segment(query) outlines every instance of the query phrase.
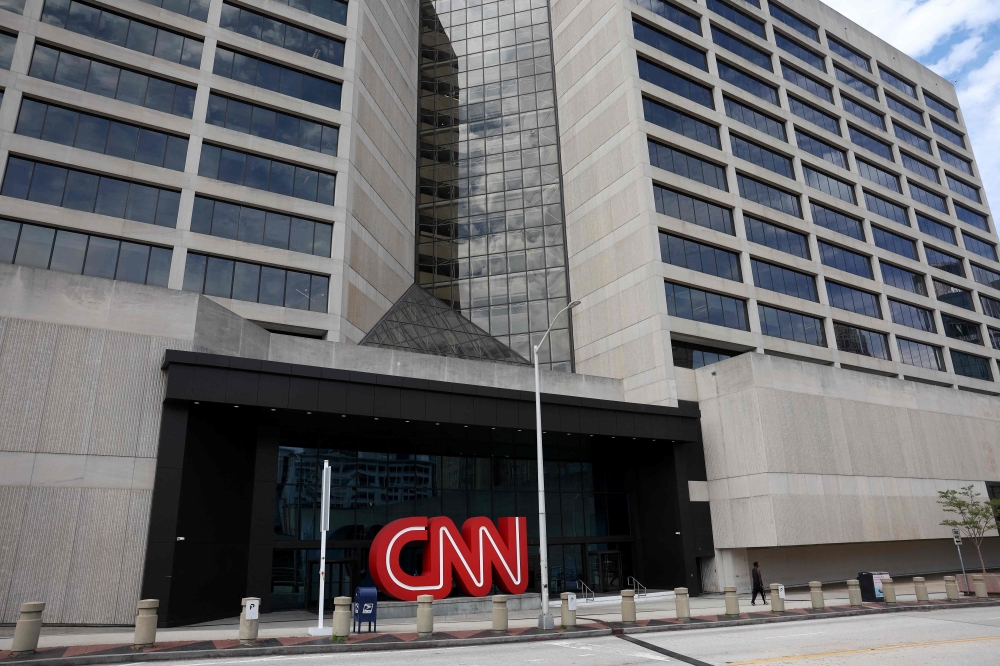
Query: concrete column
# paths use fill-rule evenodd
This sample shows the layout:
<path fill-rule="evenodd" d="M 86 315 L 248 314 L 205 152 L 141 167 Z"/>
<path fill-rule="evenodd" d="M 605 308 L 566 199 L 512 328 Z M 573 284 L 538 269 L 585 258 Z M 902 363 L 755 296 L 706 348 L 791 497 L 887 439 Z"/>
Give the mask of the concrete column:
<path fill-rule="evenodd" d="M 819 581 L 809 581 L 811 605 L 814 610 L 823 610 L 825 607 L 825 602 L 822 587 L 822 583 Z"/>
<path fill-rule="evenodd" d="M 246 619 L 246 610 L 249 601 L 256 601 L 259 609 L 259 598 L 250 597 L 242 599 L 242 608 L 240 616 L 239 633 L 239 639 L 241 644 L 250 644 L 257 640 L 259 628 L 259 619 Z"/>
<path fill-rule="evenodd" d="M 509 619 L 507 603 L 508 599 L 508 595 L 494 595 L 492 598 L 493 603 L 492 610 L 492 615 L 493 629 L 494 633 L 507 633 L 509 626 Z"/>
<path fill-rule="evenodd" d="M 913 579 L 917 602 L 925 602 L 929 601 L 925 578 L 923 577 L 914 577 Z"/>
<path fill-rule="evenodd" d="M 346 638 L 350 633 L 352 616 L 351 611 L 352 598 L 345 596 L 339 596 L 334 598 L 334 610 L 332 618 L 332 640 L 339 638 Z"/>
<path fill-rule="evenodd" d="M 418 637 L 423 638 L 430 638 L 433 633 L 433 595 L 418 595 L 417 600 L 418 605 L 417 612 L 417 627 Z"/>
<path fill-rule="evenodd" d="M 853 607 L 860 607 L 862 604 L 862 599 L 859 584 L 859 580 L 855 579 L 851 579 L 846 581 L 848 589 L 849 605 Z"/>
<path fill-rule="evenodd" d="M 779 590 L 780 584 L 774 583 L 770 583 L 772 613 L 773 612 L 785 612 L 785 600 L 779 597 Z"/>
<path fill-rule="evenodd" d="M 676 617 L 679 619 L 690 619 L 690 601 L 688 588 L 681 587 L 679 588 L 675 588 L 675 605 Z"/>
<path fill-rule="evenodd" d="M 975 596 L 977 598 L 988 598 L 988 593 L 984 577 L 982 574 L 973 574 L 972 577 Z"/>
<path fill-rule="evenodd" d="M 561 626 L 565 627 L 576 626 L 576 608 L 569 608 L 571 599 L 575 602 L 571 605 L 575 605 L 576 593 L 566 592 L 560 593 L 561 605 L 560 609 L 561 619 Z"/>
<path fill-rule="evenodd" d="M 11 656 L 33 653 L 37 647 L 42 623 L 41 615 L 45 608 L 45 602 L 26 602 L 19 605 L 19 618 L 16 624 L 11 649 Z"/>
<path fill-rule="evenodd" d="M 955 576 L 945 576 L 944 578 L 946 590 L 946 596 L 949 601 L 958 601 L 960 596 L 957 582 Z"/>
<path fill-rule="evenodd" d="M 621 604 L 622 622 L 625 623 L 634 623 L 636 620 L 636 616 L 635 591 L 630 589 L 626 590 L 622 590 L 622 600 Z"/>
<path fill-rule="evenodd" d="M 739 601 L 737 595 L 737 588 L 734 586 L 726 586 L 724 590 L 725 594 L 725 616 L 738 616 L 740 612 L 739 605 Z"/>
<path fill-rule="evenodd" d="M 160 602 L 156 599 L 146 599 L 138 601 L 138 611 L 135 623 L 135 629 L 133 643 L 133 647 L 144 647 L 153 645 L 156 637 L 157 619 L 157 610 Z"/>
<path fill-rule="evenodd" d="M 891 578 L 884 578 L 882 581 L 882 585 L 884 600 L 886 604 L 896 604 L 896 592 L 894 583 Z"/>

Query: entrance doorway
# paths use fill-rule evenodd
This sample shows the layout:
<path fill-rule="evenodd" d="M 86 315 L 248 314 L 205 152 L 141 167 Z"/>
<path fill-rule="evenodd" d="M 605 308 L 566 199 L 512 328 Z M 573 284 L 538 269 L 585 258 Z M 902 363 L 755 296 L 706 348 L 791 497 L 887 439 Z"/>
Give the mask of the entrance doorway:
<path fill-rule="evenodd" d="M 597 553 L 598 558 L 598 578 L 599 592 L 614 592 L 619 591 L 623 588 L 622 569 L 622 559 L 620 551 L 603 551 Z"/>
<path fill-rule="evenodd" d="M 333 611 L 333 598 L 337 596 L 344 596 L 353 597 L 353 590 L 356 579 L 356 561 L 352 558 L 341 558 L 335 559 L 327 558 L 326 563 L 327 568 L 326 577 L 325 602 L 325 611 Z M 318 558 L 307 560 L 309 586 L 308 584 L 306 591 L 306 608 L 311 611 L 318 611 L 320 577 L 319 572 L 320 562 Z"/>

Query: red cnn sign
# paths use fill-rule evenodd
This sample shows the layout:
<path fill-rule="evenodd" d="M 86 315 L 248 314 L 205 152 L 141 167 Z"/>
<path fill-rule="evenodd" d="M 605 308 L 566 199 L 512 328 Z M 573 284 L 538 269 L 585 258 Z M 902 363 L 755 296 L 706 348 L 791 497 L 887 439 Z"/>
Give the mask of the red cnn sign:
<path fill-rule="evenodd" d="M 430 594 L 436 599 L 446 598 L 453 587 L 453 576 L 457 574 L 459 590 L 472 596 L 485 596 L 492 589 L 495 573 L 497 586 L 506 594 L 520 594 L 526 591 L 528 580 L 526 519 L 522 517 L 499 518 L 498 528 L 486 517 L 469 518 L 463 523 L 461 534 L 451 519 L 446 517 L 414 517 L 396 520 L 383 527 L 374 539 L 369 558 L 369 569 L 377 587 L 386 594 L 400 600 L 415 601 L 418 595 Z M 402 572 L 399 562 L 400 552 L 405 545 L 415 541 L 424 541 L 422 575 L 414 576 Z"/>

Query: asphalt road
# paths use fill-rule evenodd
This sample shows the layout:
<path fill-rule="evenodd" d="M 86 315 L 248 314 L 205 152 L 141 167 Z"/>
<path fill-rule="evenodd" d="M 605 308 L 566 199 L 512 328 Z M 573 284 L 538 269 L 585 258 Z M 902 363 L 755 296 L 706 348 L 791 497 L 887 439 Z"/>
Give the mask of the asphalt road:
<path fill-rule="evenodd" d="M 516 664 L 608 666 L 664 663 L 724 666 L 759 664 L 817 666 L 871 666 L 960 664 L 964 666 L 994 666 L 1000 662 L 1000 608 L 901 613 L 875 616 L 794 622 L 753 626 L 631 635 L 630 640 L 612 637 L 441 649 L 323 655 L 270 657 L 169 662 L 185 666 L 389 666 L 428 666 L 444 664 L 451 666 L 512 666 Z"/>

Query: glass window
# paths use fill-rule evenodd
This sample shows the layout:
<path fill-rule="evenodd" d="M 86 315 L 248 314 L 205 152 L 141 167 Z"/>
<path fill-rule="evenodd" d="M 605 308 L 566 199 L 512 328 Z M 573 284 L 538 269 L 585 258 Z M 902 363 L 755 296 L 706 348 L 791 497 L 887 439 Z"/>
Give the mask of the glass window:
<path fill-rule="evenodd" d="M 835 64 L 834 69 L 837 80 L 854 90 L 878 102 L 877 87 L 856 76 Z"/>
<path fill-rule="evenodd" d="M 658 50 L 663 52 L 703 71 L 707 71 L 707 59 L 704 52 L 694 48 L 677 39 L 672 37 L 661 31 L 633 18 L 633 27 L 635 38 L 639 41 L 647 44 Z"/>
<path fill-rule="evenodd" d="M 968 310 L 974 310 L 972 299 L 971 292 L 947 283 L 932 279 L 933 284 L 937 300 Z"/>
<path fill-rule="evenodd" d="M 847 236 L 864 241 L 863 227 L 861 220 L 848 216 L 840 212 L 818 204 L 814 202 L 810 202 L 812 217 L 815 224 Z"/>
<path fill-rule="evenodd" d="M 762 80 L 752 76 L 723 62 L 717 61 L 719 78 L 728 83 L 768 102 L 775 105 L 779 105 L 777 88 L 768 84 Z"/>
<path fill-rule="evenodd" d="M 826 142 L 812 136 L 804 133 L 796 128 L 796 142 L 799 148 L 813 155 L 842 168 L 847 169 L 847 165 L 846 152 Z"/>
<path fill-rule="evenodd" d="M 901 338 L 897 338 L 902 363 L 911 365 L 941 371 L 945 370 L 942 351 L 940 347 L 917 342 Z"/>
<path fill-rule="evenodd" d="M 665 282 L 668 311 L 671 316 L 743 330 L 749 330 L 745 301 L 738 299 L 677 284 Z"/>
<path fill-rule="evenodd" d="M 961 220 L 984 231 L 989 232 L 989 227 L 986 216 L 971 210 L 960 204 L 954 202 L 956 216 Z"/>
<path fill-rule="evenodd" d="M 701 105 L 714 109 L 714 104 L 712 96 L 712 89 L 640 57 L 638 61 L 640 78 Z"/>
<path fill-rule="evenodd" d="M 785 80 L 822 99 L 832 104 L 833 100 L 832 92 L 830 87 L 792 67 L 782 62 L 782 73 Z"/>
<path fill-rule="evenodd" d="M 722 48 L 767 71 L 773 72 L 770 54 L 712 25 L 712 38 L 714 43 Z"/>
<path fill-rule="evenodd" d="M 978 255 L 993 261 L 997 261 L 997 254 L 995 245 L 991 243 L 972 236 L 967 233 L 962 233 L 963 239 L 966 249 Z"/>
<path fill-rule="evenodd" d="M 948 214 L 948 210 L 945 198 L 924 188 L 919 186 L 910 181 L 909 185 L 911 197 L 915 200 L 942 213 Z"/>
<path fill-rule="evenodd" d="M 788 26 L 794 30 L 814 41 L 819 42 L 818 30 L 779 6 L 769 2 L 768 7 L 770 15 L 778 21 Z"/>
<path fill-rule="evenodd" d="M 811 50 L 803 46 L 796 41 L 788 38 L 779 32 L 775 32 L 775 39 L 778 47 L 788 53 L 798 58 L 807 64 L 825 73 L 825 59 Z"/>
<path fill-rule="evenodd" d="M 827 280 L 826 284 L 829 300 L 832 307 L 875 318 L 881 319 L 881 312 L 877 294 L 868 292 Z"/>
<path fill-rule="evenodd" d="M 954 369 L 956 374 L 986 381 L 993 381 L 990 360 L 987 358 L 965 353 L 952 349 L 950 352 Z"/>
<path fill-rule="evenodd" d="M 949 254 L 925 245 L 925 254 L 929 265 L 961 277 L 965 277 L 962 260 L 958 257 Z"/>
<path fill-rule="evenodd" d="M 761 331 L 763 335 L 781 338 L 818 346 L 826 347 L 825 333 L 822 319 L 803 314 L 776 308 L 758 303 L 759 316 L 761 324 Z"/>
<path fill-rule="evenodd" d="M 810 258 L 808 243 L 808 237 L 804 234 L 799 233 L 757 218 L 744 214 L 744 220 L 747 238 L 752 242 L 759 244 L 806 259 Z"/>
<path fill-rule="evenodd" d="M 908 258 L 917 261 L 916 243 L 910 239 L 893 233 L 872 224 L 872 234 L 875 245 L 880 248 Z"/>
<path fill-rule="evenodd" d="M 304 273 L 203 255 L 188 252 L 183 289 L 189 291 L 298 309 L 326 312 L 326 286 L 329 280 L 324 276 L 313 276 Z"/>
<path fill-rule="evenodd" d="M 879 73 L 882 80 L 894 88 L 916 100 L 916 87 L 905 81 L 899 77 L 883 68 L 880 63 L 879 68 Z"/>
<path fill-rule="evenodd" d="M 955 238 L 954 229 L 950 226 L 941 223 L 931 219 L 919 213 L 916 214 L 918 225 L 921 231 L 938 239 L 953 245 L 957 244 Z"/>
<path fill-rule="evenodd" d="M 795 178 L 791 159 L 779 153 L 735 135 L 731 134 L 731 147 L 734 155 L 739 158 L 771 171 L 792 179 Z"/>
<path fill-rule="evenodd" d="M 981 284 L 1000 290 L 1000 273 L 972 263 L 971 268 L 975 281 Z"/>
<path fill-rule="evenodd" d="M 904 167 L 911 172 L 936 183 L 940 183 L 937 168 L 912 156 L 905 152 L 900 151 L 900 153 Z"/>
<path fill-rule="evenodd" d="M 854 192 L 854 188 L 852 184 L 816 170 L 811 167 L 803 165 L 803 172 L 807 185 L 849 203 L 853 204 L 857 203 Z"/>
<path fill-rule="evenodd" d="M 192 116 L 195 89 L 101 62 L 36 44 L 29 75 L 110 98 L 188 118 Z"/>
<path fill-rule="evenodd" d="M 966 147 L 963 135 L 940 123 L 932 117 L 931 119 L 931 126 L 934 133 L 938 136 L 961 148 L 965 148 Z"/>
<path fill-rule="evenodd" d="M 249 187 L 332 205 L 333 201 L 333 184 L 334 174 L 319 174 L 315 171 L 229 149 L 223 149 L 203 143 L 199 175 Z M 317 189 L 317 176 L 323 176 L 330 179 L 329 187 Z M 296 169 L 299 173 L 298 181 L 295 180 Z"/>
<path fill-rule="evenodd" d="M 859 174 L 864 178 L 901 194 L 901 186 L 898 176 L 859 158 L 856 161 Z"/>
<path fill-rule="evenodd" d="M 886 95 L 886 102 L 890 109 L 911 121 L 919 125 L 924 125 L 923 115 L 920 111 L 901 101 L 890 95 Z"/>
<path fill-rule="evenodd" d="M 939 144 L 938 150 L 941 160 L 950 165 L 960 170 L 969 175 L 973 175 L 972 166 L 971 161 L 965 159 L 943 148 Z"/>
<path fill-rule="evenodd" d="M 790 110 L 795 115 L 819 127 L 839 136 L 841 135 L 840 124 L 838 119 L 834 116 L 825 112 L 814 106 L 800 100 L 793 96 L 788 96 Z"/>
<path fill-rule="evenodd" d="M 695 156 L 649 140 L 648 144 L 650 159 L 652 165 L 721 190 L 727 190 L 724 168 Z"/>
<path fill-rule="evenodd" d="M 17 39 L 15 35 L 0 32 L 0 69 L 9 70 L 12 62 Z M 2 8 L 2 3 L 0 3 L 0 8 Z"/>
<path fill-rule="evenodd" d="M 23 14 L 25 4 L 25 0 L 0 0 L 0 9 L 17 14 Z"/>
<path fill-rule="evenodd" d="M 922 136 L 908 129 L 897 122 L 893 122 L 893 129 L 896 137 L 908 144 L 930 155 L 931 153 L 930 141 Z"/>
<path fill-rule="evenodd" d="M 834 326 L 837 348 L 842 351 L 886 360 L 890 360 L 888 349 L 888 339 L 885 334 L 835 322 Z"/>
<path fill-rule="evenodd" d="M 947 337 L 961 340 L 973 344 L 984 345 L 979 324 L 952 316 L 941 312 L 942 321 L 944 332 Z"/>
<path fill-rule="evenodd" d="M 982 203 L 980 193 L 978 188 L 968 184 L 963 181 L 957 179 L 946 173 L 946 179 L 950 190 L 957 193 L 978 203 Z"/>
<path fill-rule="evenodd" d="M 701 27 L 699 17 L 663 0 L 633 0 L 636 4 L 656 14 L 681 27 L 697 34 L 701 36 Z"/>
<path fill-rule="evenodd" d="M 731 358 L 740 352 L 709 347 L 671 340 L 673 362 L 676 367 L 695 369 L 716 363 Z"/>
<path fill-rule="evenodd" d="M 821 263 L 864 278 L 872 279 L 873 276 L 869 257 L 819 240 L 818 245 L 820 253 Z"/>
<path fill-rule="evenodd" d="M 732 219 L 732 210 L 656 184 L 654 184 L 654 193 L 657 212 L 730 235 L 735 235 Z"/>
<path fill-rule="evenodd" d="M 47 268 L 50 260 L 55 233 L 54 229 L 25 224 L 22 224 L 14 261 L 16 265 L 40 268 Z"/>
<path fill-rule="evenodd" d="M 999 300 L 980 294 L 980 300 L 983 311 L 986 316 L 993 318 L 1000 319 L 1000 300 Z"/>
<path fill-rule="evenodd" d="M 988 331 L 992 348 L 995 349 L 1000 349 L 1000 329 L 996 329 L 988 326 Z"/>
<path fill-rule="evenodd" d="M 926 283 L 923 275 L 893 265 L 879 260 L 884 283 L 914 293 L 925 296 L 927 295 Z"/>
<path fill-rule="evenodd" d="M 897 324 L 936 334 L 936 329 L 933 316 L 933 311 L 889 298 L 888 300 L 892 321 Z"/>
<path fill-rule="evenodd" d="M 343 66 L 345 45 L 343 41 L 327 37 L 321 34 L 292 25 L 247 9 L 223 3 L 220 27 L 326 62 L 339 66 Z"/>
<path fill-rule="evenodd" d="M 663 262 L 735 281 L 742 281 L 739 259 L 739 254 L 662 232 L 659 235 L 661 258 Z"/>
<path fill-rule="evenodd" d="M 726 19 L 762 39 L 766 39 L 766 35 L 763 22 L 721 0 L 707 0 L 707 6 L 710 11 Z"/>
<path fill-rule="evenodd" d="M 884 131 L 886 128 L 884 116 L 880 113 L 863 104 L 856 102 L 849 97 L 842 95 L 841 99 L 845 110 L 866 123 L 880 130 Z"/>
<path fill-rule="evenodd" d="M 721 148 L 718 129 L 715 125 L 711 125 L 692 116 L 644 97 L 643 100 L 644 118 L 648 121 L 694 140 L 718 149 Z"/>
<path fill-rule="evenodd" d="M 906 208 L 893 203 L 887 200 L 865 191 L 865 195 L 866 205 L 869 211 L 891 220 L 905 226 L 909 226 L 909 222 L 907 217 Z"/>
<path fill-rule="evenodd" d="M 928 107 L 948 119 L 957 123 L 958 119 L 956 110 L 925 92 L 924 95 L 924 100 Z"/>
<path fill-rule="evenodd" d="M 200 66 L 203 45 L 201 41 L 104 9 L 99 8 L 74 0 L 67 3 L 63 0 L 46 0 L 41 17 L 42 22 L 57 26 L 80 34 L 195 68 Z"/>
<path fill-rule="evenodd" d="M 260 59 L 218 47 L 213 72 L 218 75 L 238 81 L 263 88 L 309 102 L 336 109 L 340 108 L 342 88 L 342 83 L 320 78 Z"/>
<path fill-rule="evenodd" d="M 853 126 L 849 126 L 849 132 L 852 143 L 889 161 L 893 161 L 891 146 L 867 133 L 857 129 Z"/>
<path fill-rule="evenodd" d="M 738 173 L 737 177 L 740 195 L 741 197 L 796 217 L 802 217 L 801 209 L 798 196 Z"/>
<path fill-rule="evenodd" d="M 161 7 L 166 10 L 184 15 L 199 21 L 206 22 L 209 9 L 209 0 L 141 0 L 141 1 L 154 6 Z"/>
<path fill-rule="evenodd" d="M 818 302 L 814 276 L 796 271 L 774 264 L 751 258 L 751 264 L 755 286 L 764 289 L 811 301 Z"/>
<path fill-rule="evenodd" d="M 835 54 L 858 67 L 871 73 L 870 59 L 858 51 L 836 39 L 832 38 L 828 34 L 827 39 L 831 51 Z"/>
<path fill-rule="evenodd" d="M 782 141 L 787 141 L 784 122 L 770 116 L 728 97 L 724 97 L 725 112 L 728 117 L 760 131 Z"/>

